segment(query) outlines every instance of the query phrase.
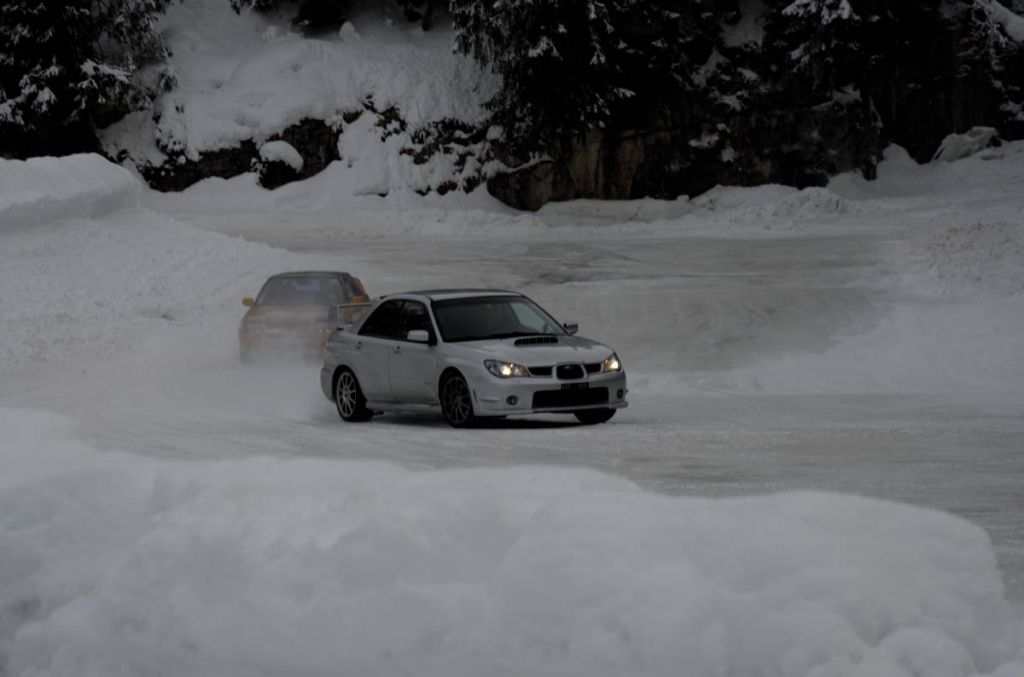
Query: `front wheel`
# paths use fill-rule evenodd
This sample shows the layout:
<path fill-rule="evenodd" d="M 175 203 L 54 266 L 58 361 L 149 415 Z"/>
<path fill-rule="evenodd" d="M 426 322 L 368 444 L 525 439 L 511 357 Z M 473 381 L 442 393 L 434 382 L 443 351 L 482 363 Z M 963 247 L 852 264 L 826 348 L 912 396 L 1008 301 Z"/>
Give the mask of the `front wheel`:
<path fill-rule="evenodd" d="M 336 380 L 334 400 L 340 417 L 347 422 L 363 422 L 372 418 L 373 412 L 366 408 L 366 401 L 355 375 L 350 370 L 345 369 Z"/>
<path fill-rule="evenodd" d="M 616 409 L 595 409 L 593 410 L 583 410 L 574 412 L 575 417 L 583 424 L 588 425 L 600 424 L 608 421 L 614 416 Z"/>
<path fill-rule="evenodd" d="M 452 373 L 443 380 L 440 388 L 442 413 L 447 422 L 454 428 L 468 427 L 474 424 L 477 419 L 473 412 L 471 391 L 464 377 L 458 373 Z"/>

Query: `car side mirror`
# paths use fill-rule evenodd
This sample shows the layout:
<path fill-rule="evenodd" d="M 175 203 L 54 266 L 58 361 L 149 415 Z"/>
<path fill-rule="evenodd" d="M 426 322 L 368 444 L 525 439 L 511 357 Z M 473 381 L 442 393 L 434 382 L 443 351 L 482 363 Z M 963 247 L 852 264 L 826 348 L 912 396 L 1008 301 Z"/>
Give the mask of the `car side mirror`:
<path fill-rule="evenodd" d="M 574 335 L 578 333 L 579 327 L 578 323 L 574 322 L 568 322 L 563 324 L 563 326 L 570 335 Z"/>
<path fill-rule="evenodd" d="M 255 303 L 254 299 L 251 297 L 245 297 L 242 302 L 244 306 L 248 307 L 252 307 L 256 304 Z"/>
<path fill-rule="evenodd" d="M 430 339 L 429 333 L 425 330 L 419 329 L 415 329 L 407 332 L 407 340 L 411 342 L 422 343 L 429 343 Z"/>

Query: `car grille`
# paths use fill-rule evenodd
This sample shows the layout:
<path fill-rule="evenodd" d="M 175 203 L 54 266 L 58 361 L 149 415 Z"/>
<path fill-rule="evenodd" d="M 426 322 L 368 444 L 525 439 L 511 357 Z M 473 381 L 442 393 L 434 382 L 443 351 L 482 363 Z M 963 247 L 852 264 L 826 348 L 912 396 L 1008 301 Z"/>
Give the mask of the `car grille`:
<path fill-rule="evenodd" d="M 584 368 L 579 364 L 561 364 L 556 367 L 555 372 L 558 379 L 565 380 L 573 380 L 583 378 L 584 374 Z"/>
<path fill-rule="evenodd" d="M 588 363 L 584 365 L 587 373 L 595 373 L 600 371 L 602 364 L 600 363 Z"/>
<path fill-rule="evenodd" d="M 608 400 L 608 388 L 581 388 L 580 389 L 539 391 L 534 393 L 532 405 L 534 409 L 558 408 L 606 404 Z"/>
<path fill-rule="evenodd" d="M 551 376 L 553 372 L 553 366 L 536 366 L 527 368 L 532 376 Z"/>

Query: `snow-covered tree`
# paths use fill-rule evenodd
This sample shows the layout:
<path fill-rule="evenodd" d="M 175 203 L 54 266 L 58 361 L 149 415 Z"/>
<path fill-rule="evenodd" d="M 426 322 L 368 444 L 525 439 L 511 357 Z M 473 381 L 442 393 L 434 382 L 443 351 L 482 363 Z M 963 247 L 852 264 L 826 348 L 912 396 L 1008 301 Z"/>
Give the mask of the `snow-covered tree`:
<path fill-rule="evenodd" d="M 600 125 L 609 117 L 612 104 L 633 94 L 620 83 L 616 53 L 625 47 L 612 24 L 608 4 L 602 0 L 482 0 L 452 0 L 451 9 L 456 30 L 456 48 L 475 57 L 502 75 L 504 85 L 489 105 L 508 145 L 520 148 L 536 148 L 552 137 Z"/>
<path fill-rule="evenodd" d="M 663 87 L 691 87 L 694 67 L 706 58 L 715 35 L 706 29 L 712 13 L 698 0 L 688 3 L 660 0 L 455 0 L 449 5 L 456 31 L 456 49 L 477 58 L 503 76 L 503 88 L 489 103 L 506 144 L 516 149 L 535 149 L 553 145 L 553 140 L 607 125 L 621 103 L 641 94 L 651 94 Z"/>
<path fill-rule="evenodd" d="M 956 3 L 949 13 L 956 23 L 960 37 L 956 73 L 957 82 L 971 94 L 992 102 L 998 113 L 990 114 L 988 122 L 1008 131 L 1008 127 L 1024 128 L 1024 20 L 993 0 L 976 0 Z M 965 129 L 953 129 L 958 132 Z M 971 125 L 977 124 L 973 119 Z"/>
<path fill-rule="evenodd" d="M 69 0 L 65 2 L 37 2 L 26 0 L 11 0 L 0 5 L 0 154 L 17 156 L 64 152 L 93 147 L 94 128 L 149 103 L 151 92 L 139 76 L 140 66 L 165 56 L 153 23 L 171 0 Z"/>
<path fill-rule="evenodd" d="M 794 149 L 789 153 L 800 166 L 792 171 L 804 176 L 805 180 L 822 179 L 852 165 L 872 174 L 876 154 L 882 144 L 882 125 L 871 98 L 870 83 L 878 75 L 875 57 L 865 44 L 865 35 L 874 30 L 879 17 L 871 11 L 871 0 L 782 0 L 768 17 L 766 43 L 770 54 L 772 75 L 769 90 L 777 126 L 799 122 L 790 139 Z"/>

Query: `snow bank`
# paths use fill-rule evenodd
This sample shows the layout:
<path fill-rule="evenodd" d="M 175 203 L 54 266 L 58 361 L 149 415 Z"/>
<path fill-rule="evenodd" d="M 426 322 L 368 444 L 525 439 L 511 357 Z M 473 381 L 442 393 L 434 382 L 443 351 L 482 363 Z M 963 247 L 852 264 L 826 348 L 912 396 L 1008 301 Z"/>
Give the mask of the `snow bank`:
<path fill-rule="evenodd" d="M 790 394 L 840 393 L 857 394 L 882 393 L 906 393 L 967 396 L 977 401 L 1000 399 L 1010 403 L 1024 401 L 1024 353 L 1020 348 L 1020 337 L 1024 335 L 1024 300 L 1019 297 L 951 303 L 897 305 L 868 332 L 836 338 L 836 344 L 820 353 L 797 355 L 773 359 L 735 371 L 713 382 L 728 388 Z"/>
<path fill-rule="evenodd" d="M 104 214 L 137 201 L 140 183 L 126 170 L 95 154 L 80 154 L 64 157 L 36 157 L 25 161 L 0 159 L 0 229 L 14 226 L 40 223 L 60 218 L 76 216 L 86 217 Z"/>
<path fill-rule="evenodd" d="M 1024 353 L 1019 349 L 1024 332 L 1024 222 L 1010 221 L 931 227 L 906 241 L 889 245 L 887 269 L 894 271 L 890 276 L 879 271 L 873 283 L 899 296 L 882 309 L 879 319 L 868 326 L 852 326 L 846 334 L 834 336 L 834 344 L 823 352 L 774 358 L 739 370 L 713 383 L 744 390 L 791 393 L 926 393 L 1002 399 L 1012 402 L 1024 400 Z"/>
<path fill-rule="evenodd" d="M 413 472 L 389 465 L 304 459 L 168 463 L 94 450 L 76 440 L 62 420 L 32 411 L 0 409 L 0 508 L 0 671 L 5 674 L 98 676 L 151 674 L 434 675 L 448 677 L 510 675 L 866 676 L 1024 674 L 1024 633 L 1006 603 L 988 538 L 982 530 L 953 516 L 867 499 L 821 493 L 723 500 L 672 498 L 645 493 L 626 481 L 583 470 L 535 468 Z"/>
<path fill-rule="evenodd" d="M 296 266 L 303 269 L 309 259 L 227 236 L 206 232 L 137 207 L 118 211 L 99 220 L 79 218 L 65 220 L 48 226 L 3 233 L 0 260 L 0 373 L 27 362 L 48 360 L 85 361 L 99 354 L 113 354 L 131 343 L 133 330 L 145 329 L 158 334 L 177 326 L 215 321 L 231 328 L 241 315 L 241 297 L 254 294 L 267 275 Z M 64 215 L 70 205 L 97 206 L 106 202 L 111 195 L 80 192 L 53 209 Z M 28 213 L 38 222 L 56 212 L 35 204 Z M 100 170 L 113 165 L 88 162 L 75 170 Z M 88 185 L 88 176 L 67 172 L 72 187 L 76 177 Z"/>
<path fill-rule="evenodd" d="M 812 222 L 846 213 L 851 208 L 846 200 L 827 188 L 813 187 L 800 190 L 786 186 L 768 184 L 751 188 L 718 186 L 694 199 L 691 204 L 704 211 L 698 215 L 708 222 L 722 227 L 755 225 L 764 230 L 800 228 L 799 222 Z"/>

